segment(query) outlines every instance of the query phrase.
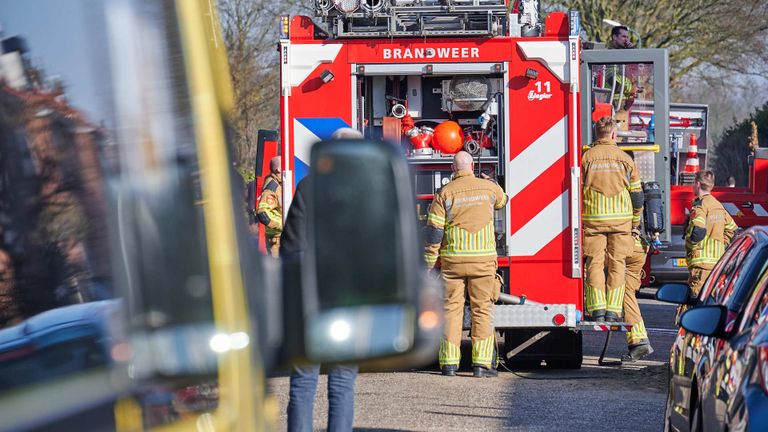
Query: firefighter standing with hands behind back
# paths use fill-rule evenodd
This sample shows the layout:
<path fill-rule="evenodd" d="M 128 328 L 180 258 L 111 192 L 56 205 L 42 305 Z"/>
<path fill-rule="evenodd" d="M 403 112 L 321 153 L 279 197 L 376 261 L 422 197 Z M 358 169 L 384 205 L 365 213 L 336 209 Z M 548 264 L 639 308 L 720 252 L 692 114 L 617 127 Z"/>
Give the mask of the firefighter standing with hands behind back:
<path fill-rule="evenodd" d="M 633 160 L 615 144 L 617 129 L 615 121 L 609 117 L 602 117 L 595 125 L 596 140 L 591 148 L 585 152 L 582 158 L 583 202 L 582 206 L 583 234 L 583 248 L 586 261 L 585 287 L 587 312 L 594 321 L 620 321 L 625 285 L 626 258 L 632 254 L 634 243 L 631 233 L 633 228 L 639 229 L 642 209 L 644 199 L 638 172 Z M 605 263 L 607 257 L 608 277 L 605 274 Z"/>
<path fill-rule="evenodd" d="M 263 185 L 256 212 L 257 220 L 265 226 L 266 244 L 269 255 L 275 257 L 279 257 L 280 237 L 283 228 L 282 211 L 282 182 L 280 164 L 280 156 L 275 156 L 270 161 L 270 174 L 265 180 Z"/>
<path fill-rule="evenodd" d="M 689 221 L 686 227 L 685 234 L 687 262 L 689 271 L 689 278 L 688 283 L 694 295 L 698 296 L 701 287 L 714 266 L 722 255 L 738 227 L 720 202 L 710 194 L 714 184 L 715 178 L 712 171 L 706 170 L 696 173 L 693 186 L 693 190 L 696 197 L 693 201 Z"/>
<path fill-rule="evenodd" d="M 459 367 L 465 297 L 464 292 L 468 291 L 472 316 L 471 328 L 473 373 L 475 377 L 496 377 L 495 360 L 495 341 L 493 325 L 493 303 L 499 286 L 496 278 L 497 260 L 494 225 L 494 211 L 507 205 L 508 198 L 499 185 L 489 180 L 477 178 L 473 175 L 473 160 L 469 153 L 461 151 L 455 155 L 453 163 L 454 178 L 435 197 L 430 207 L 426 228 L 426 241 L 425 258 L 428 268 L 434 268 L 439 254 L 442 276 L 445 287 L 445 326 L 439 352 L 439 362 L 443 375 L 454 376 Z"/>

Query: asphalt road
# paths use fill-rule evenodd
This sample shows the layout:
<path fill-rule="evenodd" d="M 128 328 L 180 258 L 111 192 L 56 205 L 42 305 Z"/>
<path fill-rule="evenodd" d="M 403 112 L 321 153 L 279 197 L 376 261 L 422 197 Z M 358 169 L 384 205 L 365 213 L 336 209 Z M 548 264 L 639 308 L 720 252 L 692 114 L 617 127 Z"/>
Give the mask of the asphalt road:
<path fill-rule="evenodd" d="M 456 378 L 442 377 L 435 368 L 401 372 L 360 374 L 357 383 L 354 427 L 359 431 L 661 431 L 667 388 L 667 359 L 675 332 L 673 323 L 675 307 L 651 300 L 653 290 L 644 289 L 641 294 L 640 305 L 655 353 L 640 362 L 618 366 L 597 366 L 597 360 L 605 340 L 605 333 L 587 332 L 584 336 L 584 363 L 581 370 L 553 370 L 545 368 L 512 372 L 502 370 L 497 379 L 474 379 L 469 370 L 462 370 Z M 288 378 L 272 378 L 269 383 L 280 410 L 278 430 L 286 430 L 286 410 L 288 390 Z M 327 415 L 326 380 L 321 376 L 314 416 L 314 430 L 324 430 Z M 617 358 L 627 350 L 624 334 L 614 333 L 607 356 Z"/>

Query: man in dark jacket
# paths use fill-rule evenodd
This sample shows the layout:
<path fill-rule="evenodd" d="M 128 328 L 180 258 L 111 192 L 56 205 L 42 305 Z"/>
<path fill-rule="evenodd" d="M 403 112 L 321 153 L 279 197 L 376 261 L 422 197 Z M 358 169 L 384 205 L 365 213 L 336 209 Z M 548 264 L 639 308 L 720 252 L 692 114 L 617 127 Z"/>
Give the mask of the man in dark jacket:
<path fill-rule="evenodd" d="M 320 365 L 307 365 L 305 366 L 294 366 L 290 379 L 288 414 L 288 432 L 311 432 L 313 428 L 313 408 L 320 369 Z M 327 431 L 332 432 L 352 431 L 354 412 L 354 395 L 357 366 L 335 366 L 328 371 L 328 397 L 329 405 Z M 311 185 L 311 177 L 308 176 L 299 182 L 289 209 L 283 229 L 280 242 L 280 253 L 285 265 L 300 269 L 302 256 L 307 247 L 306 194 Z M 349 128 L 341 128 L 332 134 L 331 139 L 359 139 L 364 137 L 359 131 Z M 293 271 L 291 277 L 300 279 L 299 272 Z"/>

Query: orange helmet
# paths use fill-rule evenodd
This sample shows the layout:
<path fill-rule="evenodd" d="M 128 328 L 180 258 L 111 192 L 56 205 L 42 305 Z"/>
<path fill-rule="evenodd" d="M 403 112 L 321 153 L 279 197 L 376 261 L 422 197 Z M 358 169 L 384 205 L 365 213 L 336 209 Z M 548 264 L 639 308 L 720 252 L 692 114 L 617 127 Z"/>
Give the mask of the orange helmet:
<path fill-rule="evenodd" d="M 432 143 L 433 147 L 443 153 L 450 154 L 454 154 L 460 151 L 463 146 L 463 132 L 458 123 L 449 120 L 442 123 L 435 127 L 434 132 L 434 137 Z"/>

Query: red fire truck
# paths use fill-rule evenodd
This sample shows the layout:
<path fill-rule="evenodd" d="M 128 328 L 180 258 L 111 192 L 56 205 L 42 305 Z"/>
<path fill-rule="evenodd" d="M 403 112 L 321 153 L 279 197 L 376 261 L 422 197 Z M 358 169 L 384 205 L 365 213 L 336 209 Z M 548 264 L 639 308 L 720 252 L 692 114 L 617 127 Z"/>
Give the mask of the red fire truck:
<path fill-rule="evenodd" d="M 496 179 L 511 199 L 507 207 L 496 214 L 495 223 L 499 269 L 508 303 L 496 306 L 495 327 L 505 335 L 504 357 L 513 365 L 547 362 L 552 367 L 578 368 L 582 363 L 581 330 L 625 330 L 627 325 L 610 326 L 583 321 L 583 266 L 581 250 L 580 189 L 580 158 L 583 147 L 592 141 L 592 118 L 601 110 L 620 115 L 645 100 L 657 119 L 669 118 L 667 53 L 663 50 L 581 50 L 578 12 L 552 13 L 540 22 L 538 1 L 469 0 L 315 0 L 315 20 L 305 16 L 283 17 L 279 47 L 281 70 L 281 115 L 279 152 L 283 156 L 284 208 L 288 208 L 296 183 L 306 175 L 310 146 L 344 125 L 361 130 L 367 137 L 399 143 L 412 163 L 418 213 L 423 221 L 435 192 L 450 180 L 453 153 L 463 148 L 476 158 L 476 169 Z M 621 146 L 633 151 L 644 181 L 657 183 L 659 208 L 669 209 L 669 166 L 666 143 L 656 143 L 653 136 L 668 137 L 668 122 L 656 122 L 654 131 L 642 122 L 624 122 Z M 669 216 L 665 210 L 651 235 L 668 242 Z"/>

